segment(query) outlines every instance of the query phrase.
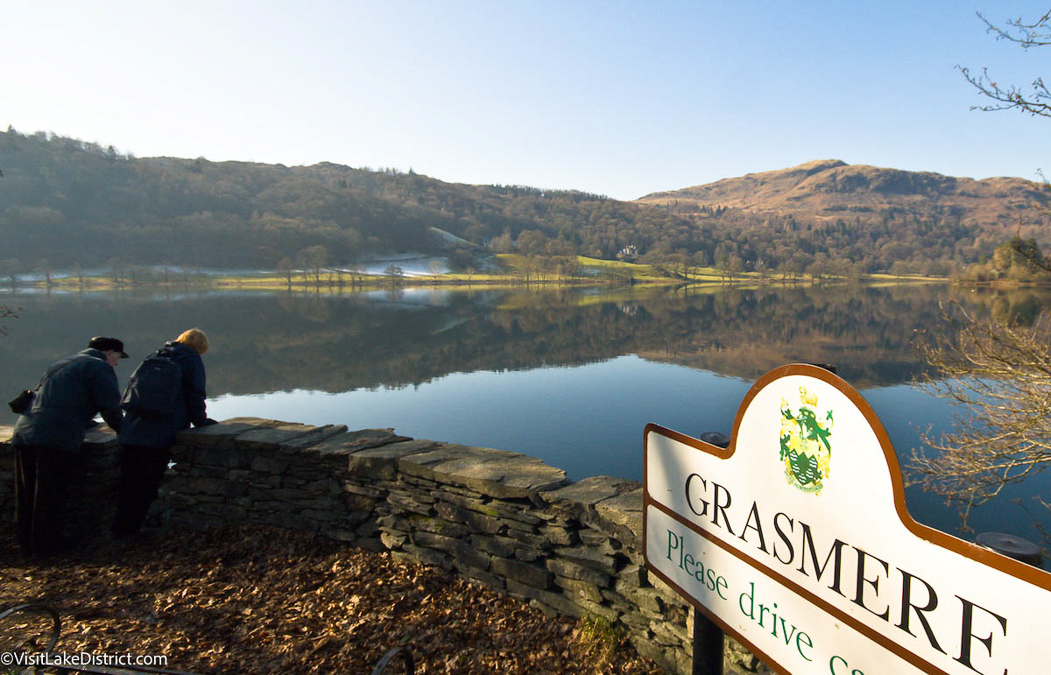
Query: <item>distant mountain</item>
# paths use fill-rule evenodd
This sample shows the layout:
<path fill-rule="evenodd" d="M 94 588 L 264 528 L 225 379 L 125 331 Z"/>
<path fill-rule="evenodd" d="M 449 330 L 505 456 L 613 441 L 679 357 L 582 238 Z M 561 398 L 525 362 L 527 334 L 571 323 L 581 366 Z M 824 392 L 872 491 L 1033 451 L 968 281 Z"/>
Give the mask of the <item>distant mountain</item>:
<path fill-rule="evenodd" d="M 1013 232 L 1022 224 L 1024 235 L 1050 242 L 1048 210 L 1051 194 L 1045 185 L 1017 178 L 994 178 L 979 180 L 952 177 L 930 172 L 914 172 L 863 165 L 849 165 L 839 160 L 816 160 L 787 169 L 763 172 L 672 191 L 652 193 L 639 199 L 637 203 L 672 206 L 685 213 L 702 207 L 708 209 L 729 208 L 755 214 L 791 215 L 798 221 L 821 223 L 840 220 L 874 222 L 898 215 L 922 219 L 944 220 Z"/>
<path fill-rule="evenodd" d="M 211 162 L 203 158 L 135 158 L 95 144 L 40 132 L 28 136 L 10 129 L 0 137 L 0 278 L 74 268 L 145 278 L 144 265 L 228 268 L 275 268 L 304 264 L 308 251 L 322 252 L 327 265 L 347 265 L 377 252 L 447 253 L 463 267 L 477 265 L 477 256 L 486 251 L 519 251 L 554 269 L 576 253 L 603 259 L 623 258 L 661 264 L 678 274 L 692 266 L 718 266 L 730 274 L 743 271 L 848 275 L 886 271 L 946 274 L 991 256 L 995 248 L 1019 233 L 1051 250 L 1047 192 L 1041 184 L 1015 179 L 975 180 L 823 161 L 648 196 L 630 203 L 572 190 L 544 190 L 530 187 L 456 184 L 409 172 L 362 169 L 328 163 L 292 167 L 242 162 Z"/>

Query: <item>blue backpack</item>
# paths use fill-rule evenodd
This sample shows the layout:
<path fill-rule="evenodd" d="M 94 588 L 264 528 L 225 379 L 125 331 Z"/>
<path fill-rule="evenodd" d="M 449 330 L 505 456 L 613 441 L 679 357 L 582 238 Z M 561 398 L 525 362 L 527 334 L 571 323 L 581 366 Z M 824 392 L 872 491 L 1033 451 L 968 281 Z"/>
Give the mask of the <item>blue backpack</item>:
<path fill-rule="evenodd" d="M 121 407 L 125 412 L 147 419 L 156 419 L 171 415 L 181 403 L 182 395 L 182 376 L 181 369 L 171 356 L 170 350 L 163 348 L 146 358 L 132 374 L 121 401 Z"/>

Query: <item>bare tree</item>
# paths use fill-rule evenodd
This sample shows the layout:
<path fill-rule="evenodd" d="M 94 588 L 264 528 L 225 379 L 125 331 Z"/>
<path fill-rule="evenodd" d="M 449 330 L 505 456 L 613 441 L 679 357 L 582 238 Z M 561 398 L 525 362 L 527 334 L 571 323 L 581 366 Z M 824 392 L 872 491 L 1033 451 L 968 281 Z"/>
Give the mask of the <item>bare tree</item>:
<path fill-rule="evenodd" d="M 351 262 L 347 264 L 346 269 L 350 275 L 352 287 L 362 285 L 364 274 L 364 268 L 359 262 Z"/>
<path fill-rule="evenodd" d="M 292 276 L 295 269 L 295 265 L 292 259 L 288 256 L 284 257 L 278 262 L 277 271 L 281 274 L 286 277 L 287 283 L 287 287 L 291 288 L 293 279 Z"/>
<path fill-rule="evenodd" d="M 400 285 L 404 278 L 404 272 L 402 268 L 395 264 L 391 263 L 385 268 L 384 273 L 388 283 L 392 287 Z"/>
<path fill-rule="evenodd" d="M 328 261 L 328 252 L 325 246 L 321 245 L 314 245 L 301 250 L 297 255 L 298 261 L 307 269 L 311 270 L 315 277 L 315 283 L 320 287 L 320 271 L 324 268 Z"/>
<path fill-rule="evenodd" d="M 914 451 L 911 463 L 912 481 L 961 506 L 963 514 L 999 495 L 1007 485 L 1016 483 L 1051 464 L 1051 332 L 1051 313 L 1045 311 L 1028 327 L 1005 319 L 981 321 L 954 303 L 944 311 L 950 332 L 922 340 L 918 346 L 927 363 L 937 369 L 923 384 L 928 393 L 960 403 L 967 414 L 955 417 L 953 430 L 937 438 L 925 434 L 923 439 L 933 452 Z"/>
<path fill-rule="evenodd" d="M 909 466 L 911 480 L 961 506 L 965 520 L 971 509 L 1000 495 L 1005 488 L 1051 466 L 1051 310 L 1045 310 L 1028 326 L 1010 317 L 979 318 L 952 304 L 945 313 L 950 333 L 921 339 L 917 346 L 934 371 L 925 384 L 931 393 L 960 403 L 967 414 L 957 416 L 953 430 L 937 438 L 925 435 L 923 439 L 932 451 L 915 451 Z M 1033 115 L 1051 117 L 1051 97 L 1041 77 L 1036 79 L 1029 90 L 997 84 L 983 67 L 981 75 L 973 75 L 968 69 L 959 67 L 965 78 L 993 103 L 975 108 L 988 111 L 1014 109 Z M 979 16 L 995 36 L 1027 49 L 1051 45 L 1051 10 L 1030 24 L 1015 18 L 1002 28 Z M 1031 264 L 1029 268 L 1051 273 L 1051 259 L 1042 255 L 1035 242 L 1016 236 L 1010 246 Z M 1033 498 L 1050 510 L 1051 504 L 1038 495 Z M 1041 204 L 1030 208 L 1047 208 Z"/>
<path fill-rule="evenodd" d="M 1051 117 L 1051 94 L 1041 77 L 1037 77 L 1027 89 L 1012 85 L 1003 86 L 990 77 L 987 68 L 982 68 L 981 74 L 973 74 L 967 67 L 957 66 L 967 80 L 982 94 L 994 102 L 983 106 L 973 106 L 976 110 L 990 111 L 1015 109 L 1034 115 Z M 1051 45 L 1051 10 L 1035 21 L 1027 23 L 1020 18 L 1007 21 L 1003 27 L 996 25 L 979 13 L 979 17 L 986 25 L 989 32 L 995 34 L 998 39 L 1014 43 L 1026 50 L 1033 48 Z"/>
<path fill-rule="evenodd" d="M 115 287 L 120 287 L 124 285 L 125 265 L 121 262 L 119 258 L 113 257 L 106 263 L 109 268 L 111 278 Z"/>

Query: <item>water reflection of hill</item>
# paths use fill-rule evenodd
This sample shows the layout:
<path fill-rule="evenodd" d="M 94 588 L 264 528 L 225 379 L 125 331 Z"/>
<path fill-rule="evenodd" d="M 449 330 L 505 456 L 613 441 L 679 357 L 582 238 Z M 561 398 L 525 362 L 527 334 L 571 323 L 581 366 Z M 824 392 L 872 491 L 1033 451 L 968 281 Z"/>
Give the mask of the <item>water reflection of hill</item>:
<path fill-rule="evenodd" d="M 639 352 L 641 356 L 750 379 L 754 379 L 785 362 L 808 362 L 836 364 L 841 375 L 858 387 L 893 384 L 909 380 L 923 369 L 913 349 L 915 330 L 939 325 L 939 298 L 951 294 L 947 286 L 930 287 L 864 288 L 834 287 L 736 291 L 695 300 L 684 309 L 670 314 L 676 318 L 663 329 L 668 345 L 662 349 L 643 345 Z"/>
<path fill-rule="evenodd" d="M 81 346 L 93 333 L 121 336 L 136 359 L 188 326 L 201 326 L 213 337 L 214 349 L 207 357 L 210 395 L 259 393 L 292 388 L 330 391 L 418 384 L 450 373 L 579 365 L 630 353 L 750 380 L 788 361 L 837 363 L 843 376 L 858 387 L 904 382 L 922 369 L 911 347 L 915 329 L 938 325 L 938 299 L 952 295 L 948 286 L 904 286 L 884 288 L 834 286 L 813 288 L 771 288 L 756 290 L 673 291 L 648 289 L 599 293 L 574 289 L 540 292 L 457 291 L 407 292 L 377 296 L 257 295 L 213 295 L 197 297 L 34 295 L 0 297 L 0 301 L 24 307 L 21 319 L 7 322 L 11 332 L 0 340 L 0 374 L 11 390 L 34 383 L 48 362 Z M 1047 297 L 1031 290 L 980 298 L 996 311 L 1042 307 Z M 969 303 L 979 301 L 975 294 L 965 294 Z"/>

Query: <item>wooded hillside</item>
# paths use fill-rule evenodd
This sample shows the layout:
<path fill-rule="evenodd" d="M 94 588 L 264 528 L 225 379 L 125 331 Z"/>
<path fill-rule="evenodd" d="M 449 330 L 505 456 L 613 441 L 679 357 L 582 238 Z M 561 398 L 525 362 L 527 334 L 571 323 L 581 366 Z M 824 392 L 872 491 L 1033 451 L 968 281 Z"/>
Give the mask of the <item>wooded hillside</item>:
<path fill-rule="evenodd" d="M 574 191 L 545 191 L 528 187 L 456 185 L 410 172 L 358 169 L 326 163 L 305 167 L 169 158 L 134 158 L 97 145 L 43 133 L 25 135 L 11 129 L 0 135 L 0 274 L 117 265 L 166 264 L 221 268 L 273 268 L 307 248 L 324 246 L 330 264 L 347 264 L 380 250 L 432 252 L 449 248 L 428 229 L 435 227 L 479 245 L 460 252 L 461 261 L 482 250 L 516 250 L 536 257 L 579 254 L 608 259 L 624 257 L 686 265 L 720 265 L 732 270 L 859 272 L 902 271 L 947 273 L 953 266 L 977 262 L 1016 233 L 1049 243 L 1043 186 L 1018 179 L 972 180 L 818 161 L 779 172 L 768 172 L 626 202 Z"/>

